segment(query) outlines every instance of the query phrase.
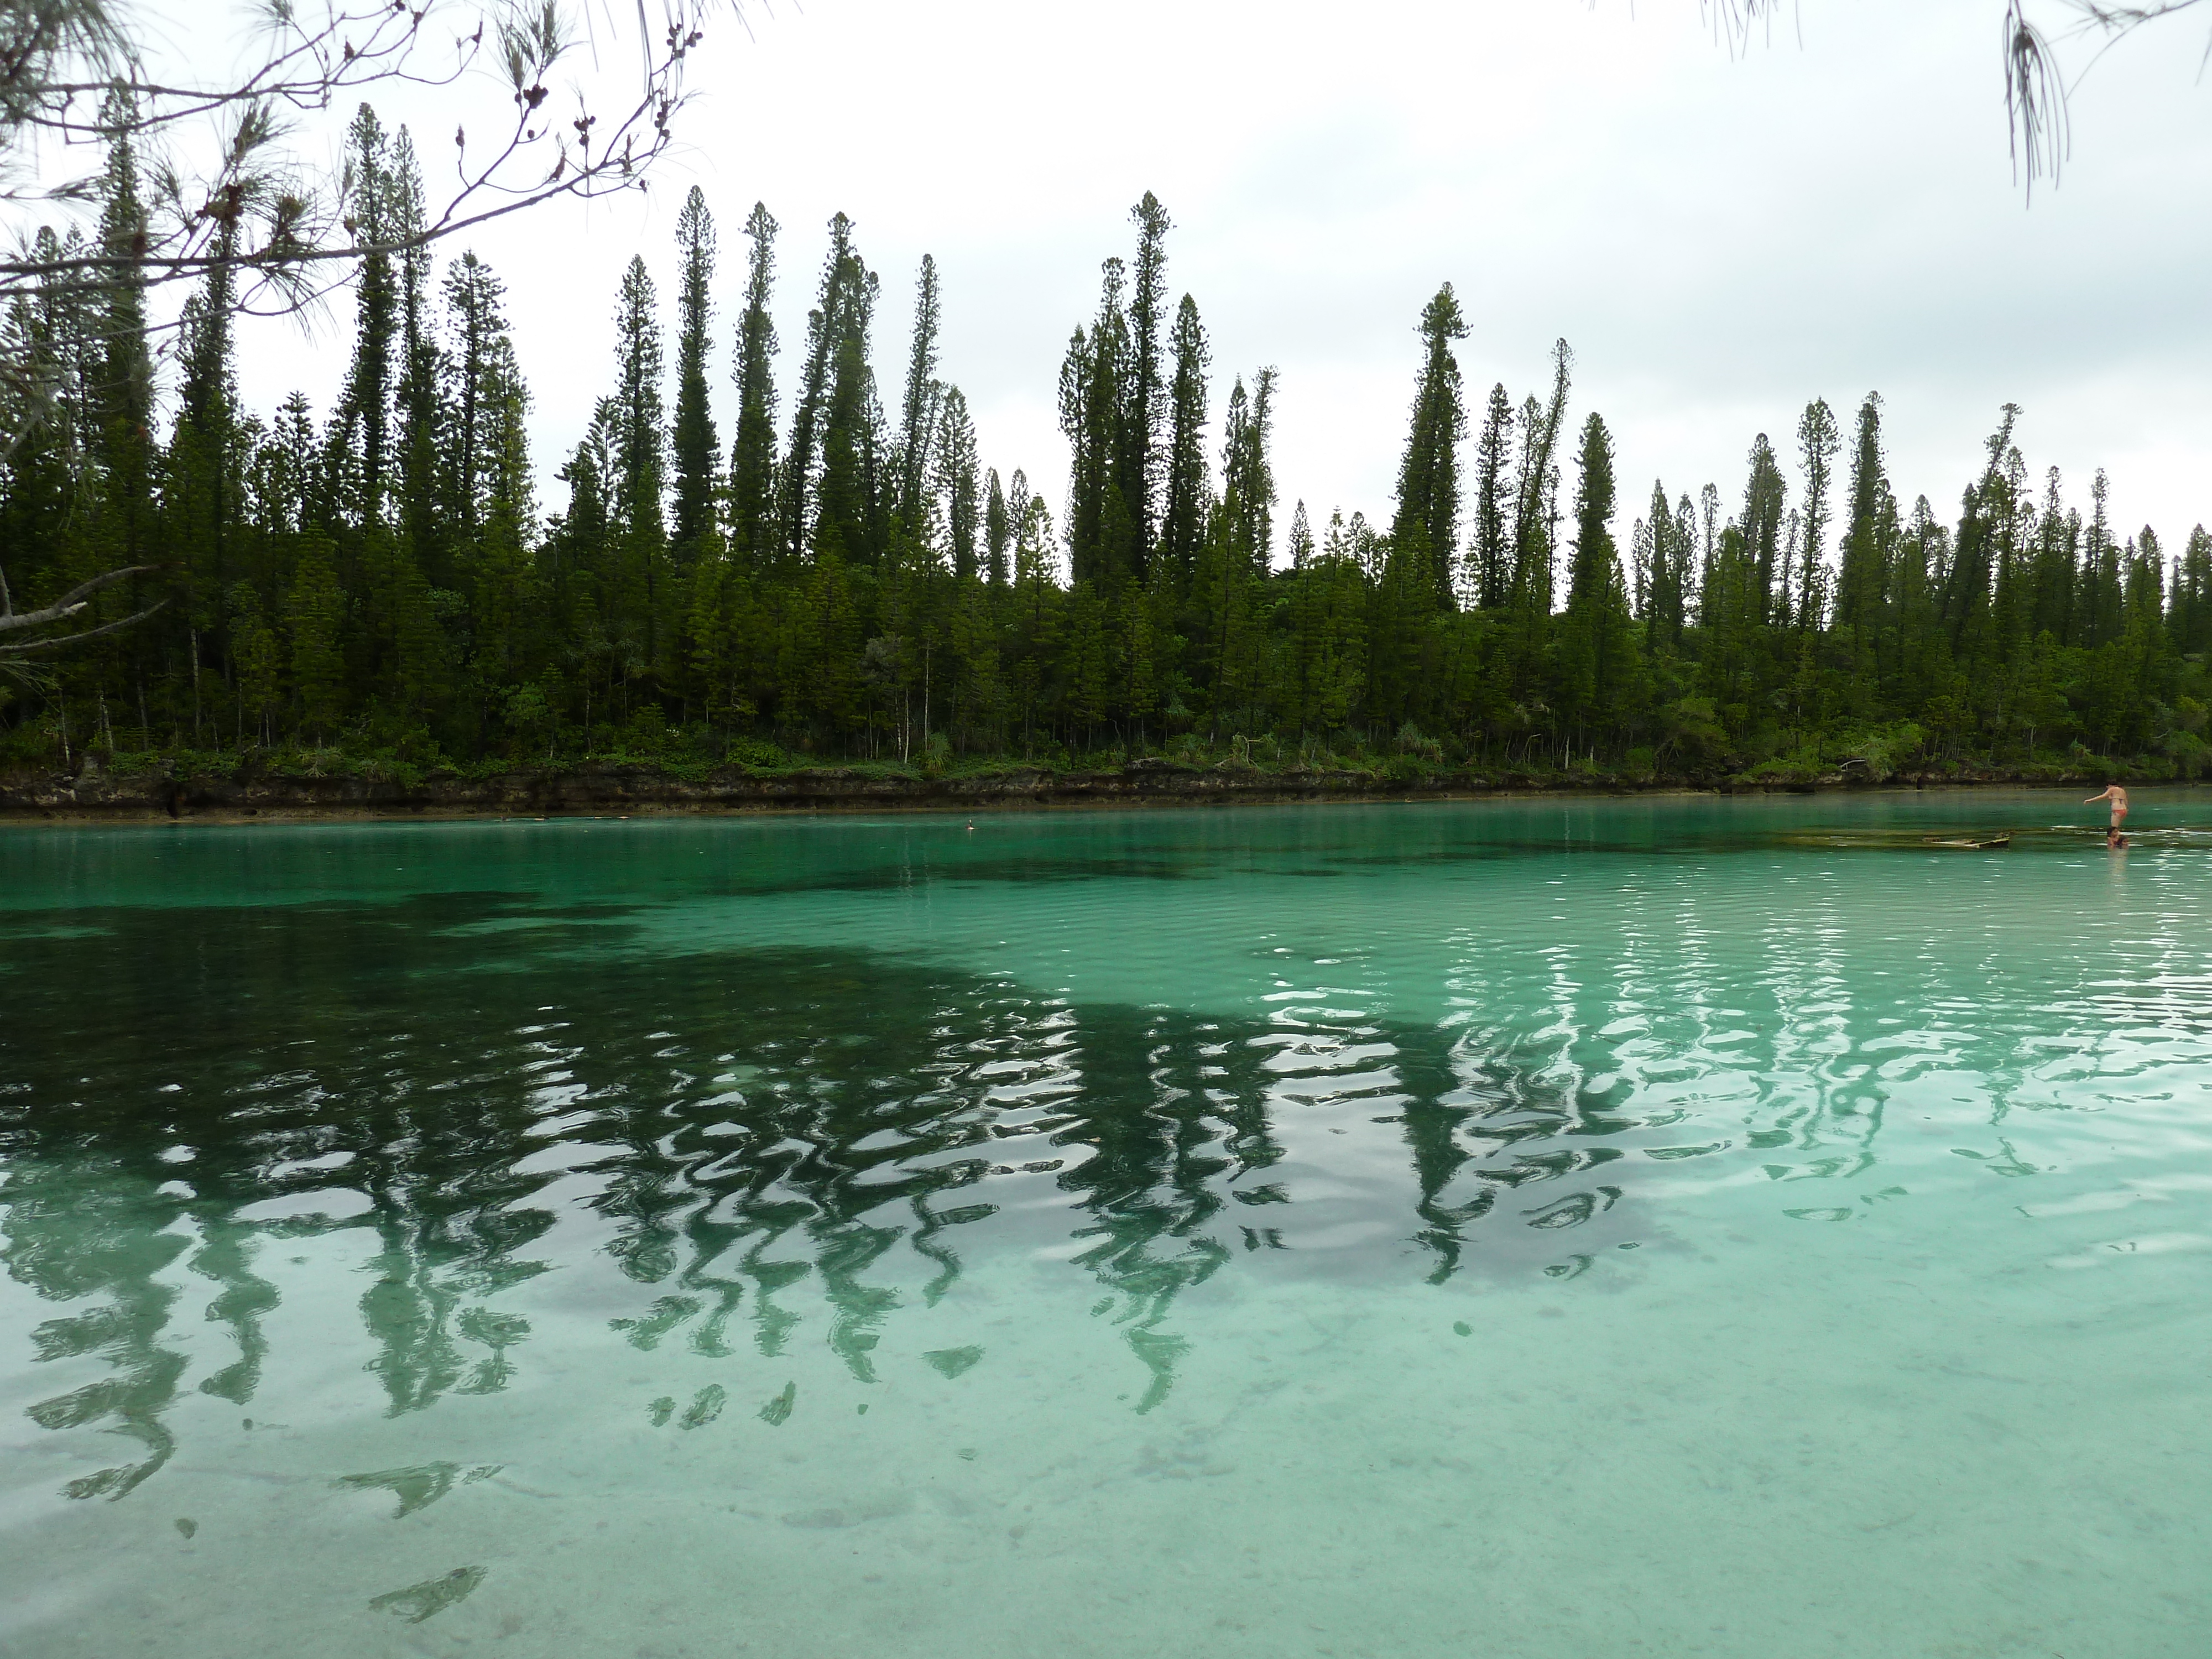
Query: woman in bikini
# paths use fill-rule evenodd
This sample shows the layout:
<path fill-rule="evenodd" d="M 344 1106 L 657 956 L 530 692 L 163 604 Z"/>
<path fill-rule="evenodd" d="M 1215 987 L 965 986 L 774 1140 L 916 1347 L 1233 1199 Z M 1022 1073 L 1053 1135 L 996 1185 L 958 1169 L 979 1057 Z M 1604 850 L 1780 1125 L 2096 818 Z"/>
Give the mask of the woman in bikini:
<path fill-rule="evenodd" d="M 2102 794 L 2087 799 L 2083 804 L 2094 804 L 2097 802 L 2109 800 L 2111 804 L 2111 817 L 2107 846 L 2117 844 L 2129 811 L 2128 797 L 2125 788 L 2113 783 Z"/>

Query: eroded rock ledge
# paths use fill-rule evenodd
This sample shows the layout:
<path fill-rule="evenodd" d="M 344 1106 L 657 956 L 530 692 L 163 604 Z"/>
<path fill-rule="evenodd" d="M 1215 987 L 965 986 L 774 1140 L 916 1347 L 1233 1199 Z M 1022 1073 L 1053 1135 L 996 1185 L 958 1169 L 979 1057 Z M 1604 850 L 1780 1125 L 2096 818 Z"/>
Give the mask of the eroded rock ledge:
<path fill-rule="evenodd" d="M 1145 759 L 1121 769 L 1067 772 L 1024 767 L 930 777 L 836 767 L 758 773 L 735 766 L 685 776 L 638 765 L 465 776 L 435 773 L 416 779 L 289 773 L 111 772 L 92 760 L 74 775 L 47 772 L 0 774 L 0 818 L 106 819 L 456 816 L 538 817 L 665 812 L 933 809 L 1458 798 L 1511 793 L 1794 793 L 1875 785 L 1878 781 L 1849 769 L 1808 778 L 1756 780 L 1682 774 L 1632 778 L 1437 769 L 1401 775 L 1368 770 L 1265 770 L 1231 764 L 1206 769 Z M 2082 779 L 1989 770 L 1956 770 L 1880 780 L 1891 787 L 1959 785 L 2073 785 Z"/>

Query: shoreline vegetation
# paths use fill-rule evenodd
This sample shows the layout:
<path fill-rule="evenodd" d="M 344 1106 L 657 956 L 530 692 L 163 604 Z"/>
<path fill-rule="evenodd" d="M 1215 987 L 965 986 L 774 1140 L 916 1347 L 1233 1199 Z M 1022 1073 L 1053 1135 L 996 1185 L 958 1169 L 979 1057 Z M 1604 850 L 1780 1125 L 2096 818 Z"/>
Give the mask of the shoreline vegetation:
<path fill-rule="evenodd" d="M 945 290 L 921 260 L 899 396 L 876 373 L 888 300 L 846 216 L 835 217 L 803 341 L 775 337 L 776 220 L 757 204 L 729 282 L 707 199 L 695 188 L 677 219 L 671 352 L 660 289 L 641 255 L 622 278 L 605 394 L 562 468 L 558 511 L 539 503 L 527 389 L 497 276 L 470 251 L 444 265 L 413 243 L 423 191 L 411 140 L 362 108 L 348 152 L 373 240 L 409 250 L 362 261 L 350 364 L 321 416 L 298 393 L 266 417 L 240 405 L 226 268 L 216 267 L 157 355 L 143 293 L 127 283 L 21 295 L 0 319 L 35 374 L 0 394 L 0 773 L 12 811 L 98 801 L 518 801 L 865 802 L 1415 793 L 1507 787 L 1801 787 L 1830 779 L 2191 780 L 2212 768 L 2212 533 L 2116 526 L 2101 471 L 2081 499 L 2028 466 L 2006 404 L 1951 517 L 1891 486 L 1877 394 L 1842 416 L 1820 398 L 1747 447 L 1740 494 L 1632 485 L 1602 416 L 1571 408 L 1573 356 L 1562 339 L 1528 395 L 1463 383 L 1455 349 L 1477 325 L 1446 283 L 1422 309 L 1392 513 L 1280 511 L 1273 433 L 1287 391 L 1269 366 L 1218 378 L 1196 301 L 1168 283 L 1169 215 L 1149 192 L 1133 209 L 1132 256 L 1104 261 L 1097 310 L 1069 337 L 1056 390 L 1068 485 L 1056 510 L 1021 470 L 987 467 L 969 404 L 939 362 Z M 60 253 L 130 247 L 147 190 L 126 132 L 110 147 L 97 242 L 43 233 Z M 718 337 L 737 395 L 715 416 Z"/>
<path fill-rule="evenodd" d="M 1456 763 L 1420 754 L 1302 754 L 1239 742 L 1216 751 L 1187 748 L 1180 757 L 1104 751 L 1048 763 L 1012 757 L 970 758 L 942 768 L 892 763 L 823 763 L 791 757 L 780 765 L 611 754 L 556 764 L 418 765 L 314 750 L 260 754 L 87 755 L 74 773 L 0 769 L 0 821 L 282 820 L 431 817 L 556 817 L 1059 808 L 1442 800 L 1525 795 L 1740 794 L 1998 787 L 2068 788 L 2116 778 L 2137 787 L 2186 781 L 2171 764 L 2115 762 L 2087 754 L 2001 765 L 1842 753 L 1817 764 L 1766 764 L 1735 774 L 1626 767 L 1589 760 L 1559 768 Z"/>

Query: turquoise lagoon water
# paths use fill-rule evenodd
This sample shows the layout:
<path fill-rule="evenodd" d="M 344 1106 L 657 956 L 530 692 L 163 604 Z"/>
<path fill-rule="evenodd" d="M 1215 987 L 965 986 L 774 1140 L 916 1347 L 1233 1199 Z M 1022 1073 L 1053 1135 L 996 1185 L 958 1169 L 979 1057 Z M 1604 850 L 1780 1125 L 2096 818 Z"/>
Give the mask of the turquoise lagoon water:
<path fill-rule="evenodd" d="M 2108 854 L 2069 795 L 1909 794 L 936 817 L 0 830 L 0 1650 L 27 1656 L 2197 1656 L 2206 1650 L 2212 1390 L 2212 800 L 2142 794 L 2132 850 Z M 2010 827 L 2006 850 L 1936 849 L 1919 836 Z"/>

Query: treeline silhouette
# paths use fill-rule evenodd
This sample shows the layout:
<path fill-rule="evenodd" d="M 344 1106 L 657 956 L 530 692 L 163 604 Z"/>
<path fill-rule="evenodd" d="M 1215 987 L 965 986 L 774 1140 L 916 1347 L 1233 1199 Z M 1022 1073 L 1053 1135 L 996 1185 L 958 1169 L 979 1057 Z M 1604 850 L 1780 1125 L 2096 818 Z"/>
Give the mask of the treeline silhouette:
<path fill-rule="evenodd" d="M 1274 757 L 1392 753 L 1400 763 L 1711 769 L 1955 757 L 2079 765 L 2085 750 L 2157 775 L 2195 775 L 2205 762 L 2212 539 L 2200 525 L 2179 549 L 2112 525 L 2100 472 L 2083 507 L 2028 470 L 2007 405 L 1952 518 L 1893 492 L 1875 395 L 1847 422 L 1815 399 L 1784 449 L 1756 436 L 1740 496 L 1654 486 L 1626 504 L 1606 422 L 1570 415 L 1571 355 L 1562 341 L 1537 394 L 1470 396 L 1453 350 L 1469 326 L 1449 283 L 1424 308 L 1412 416 L 1389 521 L 1282 510 L 1270 449 L 1279 386 L 1272 368 L 1235 377 L 1218 414 L 1206 332 L 1193 297 L 1170 301 L 1167 213 L 1149 193 L 1135 209 L 1133 257 L 1107 260 L 1097 313 L 1073 331 L 1059 376 L 1071 485 L 1057 515 L 1020 471 L 984 466 L 966 398 L 940 374 L 939 273 L 923 259 L 899 399 L 886 404 L 872 364 L 883 285 L 838 216 L 787 388 L 771 313 L 780 227 L 763 205 L 747 216 L 733 323 L 720 325 L 716 224 L 695 188 L 678 219 L 672 386 L 656 280 L 641 257 L 621 281 L 612 373 L 549 515 L 534 495 L 526 386 L 504 313 L 502 280 L 471 253 L 438 270 L 428 251 L 363 262 L 349 371 L 326 417 L 296 393 L 265 420 L 239 407 L 230 273 L 218 265 L 185 313 L 166 436 L 143 294 L 126 282 L 25 295 L 3 319 L 34 373 L 0 390 L 12 436 L 0 466 L 0 567 L 23 606 L 123 565 L 155 568 L 96 597 L 90 623 L 167 601 L 151 619 L 59 651 L 11 657 L 0 684 L 0 761 L 70 764 L 84 752 L 324 750 L 324 763 L 570 764 L 595 755 L 771 766 L 811 757 L 943 766 L 974 757 L 1188 750 L 1272 738 Z M 349 139 L 365 240 L 403 241 L 424 210 L 411 143 L 363 107 Z M 146 185 L 126 137 L 109 151 L 96 232 L 43 234 L 48 252 L 127 248 L 143 222 Z M 716 344 L 727 337 L 733 395 L 717 396 Z"/>

